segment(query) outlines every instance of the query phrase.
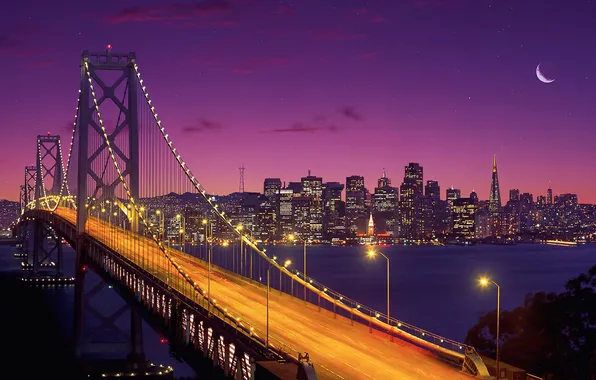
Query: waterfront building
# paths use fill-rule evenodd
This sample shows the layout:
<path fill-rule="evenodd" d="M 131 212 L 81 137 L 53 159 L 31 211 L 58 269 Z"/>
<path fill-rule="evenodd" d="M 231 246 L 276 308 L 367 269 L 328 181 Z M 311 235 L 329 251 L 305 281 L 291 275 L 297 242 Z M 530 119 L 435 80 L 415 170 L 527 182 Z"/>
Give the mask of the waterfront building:
<path fill-rule="evenodd" d="M 416 163 L 409 163 L 405 168 L 404 180 L 400 189 L 399 205 L 400 221 L 400 237 L 409 240 L 414 240 L 422 236 L 422 229 L 418 221 L 420 220 L 419 215 L 416 211 L 416 202 L 423 194 L 423 167 Z"/>
<path fill-rule="evenodd" d="M 395 212 L 398 205 L 399 194 L 397 188 L 391 186 L 391 180 L 387 177 L 385 172 L 383 172 L 383 176 L 378 181 L 378 186 L 375 188 L 373 198 L 372 215 L 374 219 L 375 229 L 377 233 L 388 234 L 393 235 Z"/>
<path fill-rule="evenodd" d="M 366 194 L 367 192 L 364 185 L 364 177 L 355 175 L 346 178 L 346 202 L 345 207 L 346 229 L 346 234 L 352 237 L 356 236 L 358 234 L 364 234 L 366 231 L 366 225 L 368 217 L 366 206 Z"/>
<path fill-rule="evenodd" d="M 453 201 L 453 214 L 452 218 L 453 222 L 453 234 L 456 239 L 461 240 L 469 240 L 475 238 L 475 215 L 477 207 L 478 207 L 471 198 L 460 198 Z"/>
<path fill-rule="evenodd" d="M 345 219 L 345 203 L 341 198 L 344 187 L 344 185 L 338 182 L 327 182 L 324 186 L 323 194 L 324 210 L 323 227 L 325 238 L 329 241 L 336 239 L 343 239 L 345 236 L 345 228 L 346 224 Z"/>

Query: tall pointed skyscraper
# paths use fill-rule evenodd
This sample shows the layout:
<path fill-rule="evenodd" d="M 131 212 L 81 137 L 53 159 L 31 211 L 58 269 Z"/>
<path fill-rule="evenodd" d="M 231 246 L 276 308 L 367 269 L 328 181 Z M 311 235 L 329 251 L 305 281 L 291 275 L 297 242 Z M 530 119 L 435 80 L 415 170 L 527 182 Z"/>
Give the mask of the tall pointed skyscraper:
<path fill-rule="evenodd" d="M 492 176 L 492 180 L 490 192 L 489 205 L 489 210 L 491 214 L 497 214 L 500 212 L 501 206 L 500 188 L 499 187 L 497 167 L 496 155 L 494 155 L 493 162 Z"/>

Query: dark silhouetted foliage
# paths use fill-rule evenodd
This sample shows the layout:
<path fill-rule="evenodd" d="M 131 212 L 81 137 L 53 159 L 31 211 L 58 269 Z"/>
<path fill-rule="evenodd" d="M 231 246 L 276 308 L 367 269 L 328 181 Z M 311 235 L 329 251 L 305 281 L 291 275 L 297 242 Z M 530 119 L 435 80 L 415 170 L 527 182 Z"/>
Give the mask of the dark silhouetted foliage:
<path fill-rule="evenodd" d="M 568 281 L 564 292 L 559 294 L 541 292 L 528 295 L 523 305 L 511 310 L 501 312 L 500 321 L 500 360 L 525 370 L 530 373 L 553 379 L 578 380 L 596 380 L 596 266 L 593 266 L 588 272 Z M 495 357 L 496 310 L 481 317 L 478 323 L 469 330 L 465 343 L 472 345 L 481 353 L 491 357 Z"/>

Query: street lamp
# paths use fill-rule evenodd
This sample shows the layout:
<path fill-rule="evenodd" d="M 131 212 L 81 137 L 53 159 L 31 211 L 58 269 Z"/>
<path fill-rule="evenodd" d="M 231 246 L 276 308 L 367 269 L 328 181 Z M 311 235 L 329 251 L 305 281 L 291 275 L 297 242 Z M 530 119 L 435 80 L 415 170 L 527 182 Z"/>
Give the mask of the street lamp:
<path fill-rule="evenodd" d="M 270 282 L 270 271 L 273 266 L 273 265 L 272 261 L 268 266 L 267 273 L 267 287 L 266 316 L 266 347 L 268 350 L 269 346 L 269 304 Z M 284 268 L 286 268 L 290 265 L 292 264 L 291 260 L 286 260 L 284 263 Z M 277 257 L 273 255 L 273 262 L 277 259 Z"/>
<path fill-rule="evenodd" d="M 307 250 L 306 252 L 307 245 L 307 241 L 304 239 L 300 239 L 303 243 L 303 275 L 305 283 L 307 282 Z M 291 241 L 295 241 L 297 238 L 294 234 L 290 234 L 287 238 Z M 304 299 L 306 302 L 306 297 L 307 289 L 305 284 L 304 289 Z"/>
<path fill-rule="evenodd" d="M 184 229 L 182 228 L 179 229 L 180 239 L 181 251 L 184 252 L 184 246 L 183 241 L 184 233 Z"/>
<path fill-rule="evenodd" d="M 204 234 L 205 252 L 205 261 L 207 258 L 207 254 L 208 250 L 207 245 L 207 225 L 208 221 L 207 219 L 203 219 L 202 222 L 203 227 L 204 225 Z"/>
<path fill-rule="evenodd" d="M 494 281 L 485 277 L 483 277 L 478 280 L 481 287 L 486 287 L 492 284 L 497 288 L 497 309 L 496 332 L 496 378 L 499 379 L 499 372 L 500 368 L 499 359 L 499 354 L 500 332 L 500 286 Z"/>
<path fill-rule="evenodd" d="M 387 322 L 390 326 L 390 260 L 386 255 L 379 251 L 380 252 L 376 252 L 372 249 L 368 251 L 368 256 L 372 258 L 373 257 L 378 253 L 379 254 L 384 257 L 387 261 Z"/>
<path fill-rule="evenodd" d="M 240 233 L 240 274 L 243 275 L 243 254 L 244 250 L 243 245 L 243 240 L 244 236 L 242 232 L 243 228 L 243 226 L 240 222 L 235 229 Z"/>

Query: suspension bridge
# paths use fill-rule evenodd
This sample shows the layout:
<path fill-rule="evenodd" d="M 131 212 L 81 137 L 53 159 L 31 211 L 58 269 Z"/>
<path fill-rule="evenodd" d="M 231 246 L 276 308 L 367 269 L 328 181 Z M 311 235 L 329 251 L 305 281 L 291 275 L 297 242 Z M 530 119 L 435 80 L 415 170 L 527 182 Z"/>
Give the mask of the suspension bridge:
<path fill-rule="evenodd" d="M 37 165 L 25 167 L 24 183 L 20 188 L 21 215 L 14 227 L 14 233 L 23 240 L 23 261 L 28 273 L 22 280 L 32 283 L 75 283 L 75 334 L 76 354 L 82 358 L 90 352 L 115 350 L 114 346 L 92 340 L 83 315 L 88 309 L 88 302 L 100 289 L 85 289 L 85 275 L 89 269 L 114 286 L 131 307 L 131 322 L 128 342 L 121 348 L 132 362 L 131 374 L 149 374 L 150 368 L 143 352 L 141 317 L 145 319 L 168 340 L 178 356 L 193 368 L 207 360 L 225 376 L 240 379 L 253 379 L 262 367 L 279 378 L 323 379 L 448 379 L 491 378 L 481 358 L 472 347 L 437 335 L 386 315 L 329 288 L 267 253 L 248 232 L 235 222 L 206 190 L 181 156 L 149 96 L 134 53 L 116 54 L 109 49 L 98 53 L 83 52 L 80 67 L 80 84 L 71 137 L 63 158 L 61 137 L 49 134 L 37 136 Z M 181 244 L 189 228 L 205 232 L 205 250 L 193 255 L 170 239 L 164 221 L 166 217 L 174 218 L 178 211 L 157 201 L 171 193 L 192 195 L 202 206 L 202 213 L 194 227 L 190 221 L 178 226 Z M 63 276 L 62 244 L 64 240 L 76 250 L 75 278 Z M 224 249 L 233 240 L 241 249 Z M 102 320 L 108 324 L 116 316 L 103 316 Z M 167 373 L 169 369 L 157 369 L 158 373 Z"/>

